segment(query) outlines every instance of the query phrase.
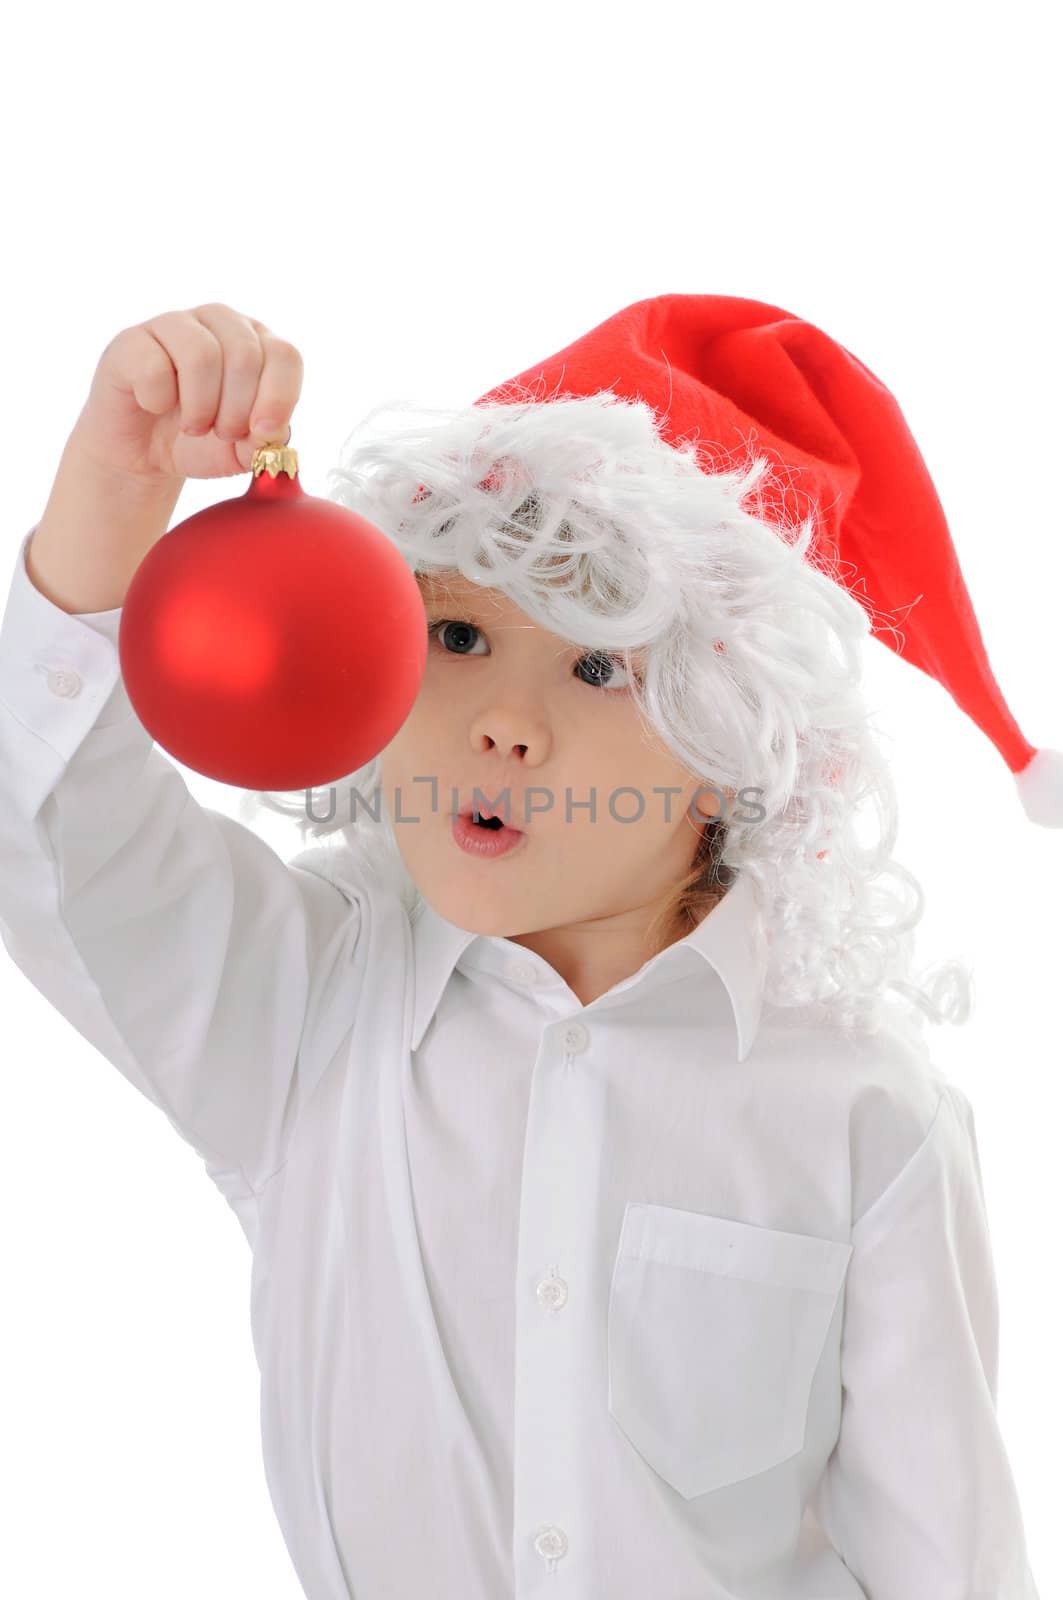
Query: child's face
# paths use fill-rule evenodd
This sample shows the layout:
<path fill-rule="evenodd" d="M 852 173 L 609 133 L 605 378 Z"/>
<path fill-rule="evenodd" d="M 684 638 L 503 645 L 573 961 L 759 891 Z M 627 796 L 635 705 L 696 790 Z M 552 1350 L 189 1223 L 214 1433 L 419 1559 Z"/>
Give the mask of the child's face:
<path fill-rule="evenodd" d="M 688 810 L 701 782 L 686 771 L 639 717 L 621 661 L 595 655 L 540 627 L 507 597 L 448 574 L 449 584 L 419 574 L 428 623 L 462 620 L 467 626 L 438 628 L 429 638 L 425 677 L 408 719 L 381 756 L 381 783 L 402 858 L 420 892 L 439 914 L 467 930 L 519 939 L 542 953 L 572 983 L 593 970 L 636 971 L 642 960 L 641 937 L 664 898 L 690 868 L 704 818 L 720 809 L 711 792 L 700 798 L 701 815 Z M 452 838 L 453 813 L 476 798 L 475 789 L 525 836 L 513 851 L 491 859 L 469 855 Z"/>

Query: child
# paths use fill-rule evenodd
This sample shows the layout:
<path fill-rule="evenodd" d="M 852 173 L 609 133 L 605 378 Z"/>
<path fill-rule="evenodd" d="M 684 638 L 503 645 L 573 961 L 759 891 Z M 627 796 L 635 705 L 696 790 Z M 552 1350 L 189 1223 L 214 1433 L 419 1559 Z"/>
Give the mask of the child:
<path fill-rule="evenodd" d="M 333 490 L 395 540 L 423 586 L 430 650 L 418 702 L 387 750 L 327 797 L 258 796 L 319 841 L 286 864 L 243 824 L 201 806 L 131 711 L 115 648 L 124 588 L 172 512 L 183 478 L 247 470 L 256 438 L 281 435 L 298 396 L 299 357 L 262 324 L 215 304 L 125 330 L 105 353 L 41 522 L 22 543 L 0 636 L 2 930 L 19 968 L 194 1146 L 247 1232 L 266 1477 L 288 1548 L 310 1600 L 567 1595 L 576 1600 L 983 1600 L 1037 1600 L 1014 1483 L 995 1415 L 999 1315 L 971 1103 L 929 1060 L 921 1024 L 967 1018 L 969 976 L 954 964 L 921 981 L 909 972 L 920 886 L 893 858 L 895 794 L 860 692 L 860 649 L 872 621 L 835 572 L 854 567 L 877 617 L 906 606 L 904 655 L 940 679 L 1003 750 L 1036 821 L 1063 821 L 1058 754 L 1027 745 L 993 683 L 933 487 L 894 400 L 861 362 L 781 308 L 729 297 L 669 295 L 631 305 L 543 364 L 458 411 L 369 418 L 347 443 Z M 857 843 L 864 800 L 881 813 L 877 844 Z M 192 416 L 215 431 L 194 439 L 178 430 Z"/>

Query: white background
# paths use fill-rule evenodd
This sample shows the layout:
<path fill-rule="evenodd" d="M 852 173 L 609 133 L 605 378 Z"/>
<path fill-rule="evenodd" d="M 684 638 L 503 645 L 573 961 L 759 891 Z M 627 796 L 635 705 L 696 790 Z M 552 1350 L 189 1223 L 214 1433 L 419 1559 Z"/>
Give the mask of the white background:
<path fill-rule="evenodd" d="M 24 9 L 5 21 L 5 323 L 0 400 L 7 467 L 3 559 L 41 514 L 59 457 L 104 346 L 118 329 L 166 310 L 220 299 L 264 321 L 302 350 L 306 377 L 293 428 L 304 488 L 319 495 L 342 439 L 367 408 L 389 395 L 465 404 L 638 298 L 673 291 L 736 294 L 774 302 L 819 325 L 860 357 L 896 394 L 939 488 L 997 677 L 1032 742 L 1063 746 L 1061 587 L 1058 51 L 1051 7 L 656 4 L 414 7 L 185 4 Z M 4 1313 L 0 1327 L 0 1591 L 35 1600 L 105 1588 L 110 1597 L 301 1599 L 264 1483 L 258 1435 L 258 1380 L 247 1317 L 250 1255 L 235 1218 L 163 1116 L 68 1027 L 6 958 L 0 966 Z M 1058 1176 L 1060 920 L 1063 834 L 1027 822 L 1002 757 L 936 685 L 876 641 L 868 646 L 868 692 L 892 747 L 903 816 L 898 852 L 928 892 L 919 957 L 958 955 L 974 963 L 978 1009 L 967 1028 L 930 1030 L 933 1051 L 974 1104 L 1001 1299 L 1000 1410 L 1042 1600 L 1061 1592 L 1057 1437 L 1061 1422 Z M 187 485 L 173 520 L 247 487 L 240 478 Z M 196 797 L 236 815 L 237 792 L 185 772 Z M 286 858 L 300 847 L 294 823 L 266 817 L 257 827 Z"/>

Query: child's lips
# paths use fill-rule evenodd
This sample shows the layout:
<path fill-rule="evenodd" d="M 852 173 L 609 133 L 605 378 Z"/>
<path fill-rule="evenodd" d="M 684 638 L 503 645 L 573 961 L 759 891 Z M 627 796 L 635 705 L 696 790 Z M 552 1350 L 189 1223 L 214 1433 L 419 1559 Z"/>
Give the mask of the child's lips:
<path fill-rule="evenodd" d="M 511 828 L 503 823 L 498 828 L 482 827 L 472 821 L 471 814 L 457 812 L 452 823 L 452 834 L 455 840 L 466 852 L 484 857 L 494 857 L 502 855 L 519 846 L 525 835 L 521 830 Z"/>

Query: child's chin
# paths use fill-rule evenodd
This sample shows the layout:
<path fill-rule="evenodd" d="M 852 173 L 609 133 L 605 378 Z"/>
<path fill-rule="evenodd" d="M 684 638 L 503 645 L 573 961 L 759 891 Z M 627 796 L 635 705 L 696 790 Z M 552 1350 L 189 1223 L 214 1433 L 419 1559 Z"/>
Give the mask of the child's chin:
<path fill-rule="evenodd" d="M 526 892 L 507 891 L 500 886 L 500 892 L 493 897 L 488 889 L 478 885 L 475 897 L 470 894 L 467 876 L 461 883 L 451 879 L 446 883 L 418 884 L 421 894 L 444 919 L 467 931 L 486 936 L 511 938 L 532 930 L 526 926 L 527 910 L 520 902 L 526 899 Z"/>

